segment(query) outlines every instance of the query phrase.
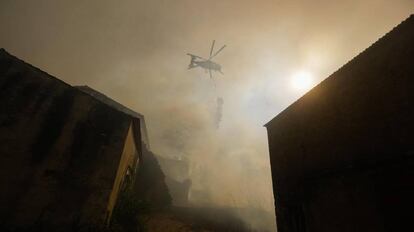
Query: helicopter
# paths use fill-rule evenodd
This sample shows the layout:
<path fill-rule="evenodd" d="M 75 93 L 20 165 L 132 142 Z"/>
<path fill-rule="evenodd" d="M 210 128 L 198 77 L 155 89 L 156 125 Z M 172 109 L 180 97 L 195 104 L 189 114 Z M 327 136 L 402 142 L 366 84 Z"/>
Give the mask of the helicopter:
<path fill-rule="evenodd" d="M 188 67 L 188 69 L 199 67 L 204 68 L 205 72 L 209 71 L 210 78 L 214 77 L 213 76 L 211 71 L 217 71 L 223 74 L 221 70 L 221 65 L 218 64 L 212 61 L 212 57 L 213 58 L 219 54 L 226 46 L 227 45 L 223 45 L 218 51 L 213 54 L 214 47 L 215 43 L 215 40 L 213 40 L 210 52 L 210 55 L 208 59 L 206 59 L 202 57 L 188 53 L 187 53 L 191 58 L 190 63 Z"/>

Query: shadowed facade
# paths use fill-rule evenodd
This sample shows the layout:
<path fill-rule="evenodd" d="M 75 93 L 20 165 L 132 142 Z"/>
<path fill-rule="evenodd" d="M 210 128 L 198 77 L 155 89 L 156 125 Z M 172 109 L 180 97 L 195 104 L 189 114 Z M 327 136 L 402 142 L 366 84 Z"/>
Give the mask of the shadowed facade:
<path fill-rule="evenodd" d="M 402 231 L 412 226 L 411 218 L 414 201 L 414 103 L 414 16 L 411 16 L 386 35 L 346 64 L 265 125 L 267 126 L 277 222 L 279 232 L 309 232 Z"/>
<path fill-rule="evenodd" d="M 143 146 L 147 146 L 146 132 L 143 128 L 145 138 L 141 138 L 141 127 L 144 117 L 120 105 L 110 104 L 91 93 L 98 93 L 88 87 L 75 88 L 9 54 L 0 48 L 0 181 L 2 188 L 0 192 L 0 229 L 40 229 L 44 231 L 69 231 L 91 226 L 102 226 L 109 222 L 113 209 L 123 185 L 133 177 Z"/>

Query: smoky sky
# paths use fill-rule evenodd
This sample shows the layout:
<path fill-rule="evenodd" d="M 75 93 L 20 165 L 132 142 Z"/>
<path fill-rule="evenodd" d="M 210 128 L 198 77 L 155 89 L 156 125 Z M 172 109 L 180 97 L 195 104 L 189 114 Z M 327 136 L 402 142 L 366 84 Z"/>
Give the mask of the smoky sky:
<path fill-rule="evenodd" d="M 354 0 L 332 1 L 327 0 L 301 1 L 288 0 L 272 1 L 222 0 L 134 0 L 116 1 L 100 0 L 78 1 L 48 0 L 0 0 L 0 46 L 16 56 L 73 85 L 87 85 L 105 94 L 136 111 L 145 115 L 152 149 L 161 156 L 178 158 L 185 157 L 190 160 L 192 167 L 193 188 L 208 191 L 209 200 L 215 204 L 239 207 L 250 206 L 259 207 L 273 212 L 273 200 L 267 144 L 266 130 L 263 125 L 304 93 L 295 91 L 289 85 L 289 79 L 296 70 L 307 70 L 313 74 L 318 83 L 410 15 L 414 9 L 414 1 L 410 0 Z M 214 60 L 222 65 L 224 74 L 214 73 L 213 81 L 202 69 L 186 70 L 190 59 L 186 54 L 190 52 L 204 57 L 208 55 L 212 40 L 216 40 L 216 48 L 228 45 Z M 218 97 L 224 101 L 221 111 L 220 128 L 216 126 Z"/>

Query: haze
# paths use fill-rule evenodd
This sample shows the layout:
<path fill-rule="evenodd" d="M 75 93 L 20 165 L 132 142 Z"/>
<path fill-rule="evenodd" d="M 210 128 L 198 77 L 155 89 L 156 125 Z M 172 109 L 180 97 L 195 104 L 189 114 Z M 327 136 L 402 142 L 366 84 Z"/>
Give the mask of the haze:
<path fill-rule="evenodd" d="M 273 1 L 215 0 L 205 1 L 191 0 L 105 1 L 101 0 L 75 1 L 43 0 L 39 1 L 15 0 L 0 0 L 0 46 L 11 53 L 72 85 L 88 85 L 136 111 L 145 114 L 152 148 L 160 156 L 190 159 L 192 166 L 191 176 L 194 190 L 206 191 L 206 199 L 193 199 L 195 204 L 210 204 L 235 207 L 258 207 L 273 213 L 273 201 L 266 133 L 264 124 L 306 92 L 309 88 L 294 88 L 291 83 L 296 73 L 310 73 L 315 85 L 410 15 L 414 9 L 414 1 L 408 0 L 327 1 Z M 213 38 L 217 48 L 228 45 L 214 60 L 222 65 L 224 74 L 214 73 L 213 81 L 202 69 L 186 70 L 190 59 L 187 52 L 207 57 Z M 223 98 L 222 117 L 217 117 L 217 100 Z"/>

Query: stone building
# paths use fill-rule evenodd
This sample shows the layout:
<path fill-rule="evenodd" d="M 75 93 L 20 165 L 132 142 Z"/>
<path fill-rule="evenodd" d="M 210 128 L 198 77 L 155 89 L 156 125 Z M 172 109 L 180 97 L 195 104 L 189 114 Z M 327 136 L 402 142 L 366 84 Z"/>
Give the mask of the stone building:
<path fill-rule="evenodd" d="M 414 16 L 411 16 L 338 70 L 278 115 L 267 124 L 277 223 L 279 232 L 307 232 L 406 231 L 411 228 L 414 203 Z"/>
<path fill-rule="evenodd" d="M 120 190 L 132 180 L 143 149 L 149 147 L 143 116 L 125 107 L 88 87 L 73 87 L 54 77 L 26 63 L 7 53 L 4 49 L 0 49 L 0 183 L 2 187 L 0 193 L 0 228 L 7 229 L 40 228 L 45 231 L 63 231 L 86 226 L 101 226 L 108 223 Z"/>

